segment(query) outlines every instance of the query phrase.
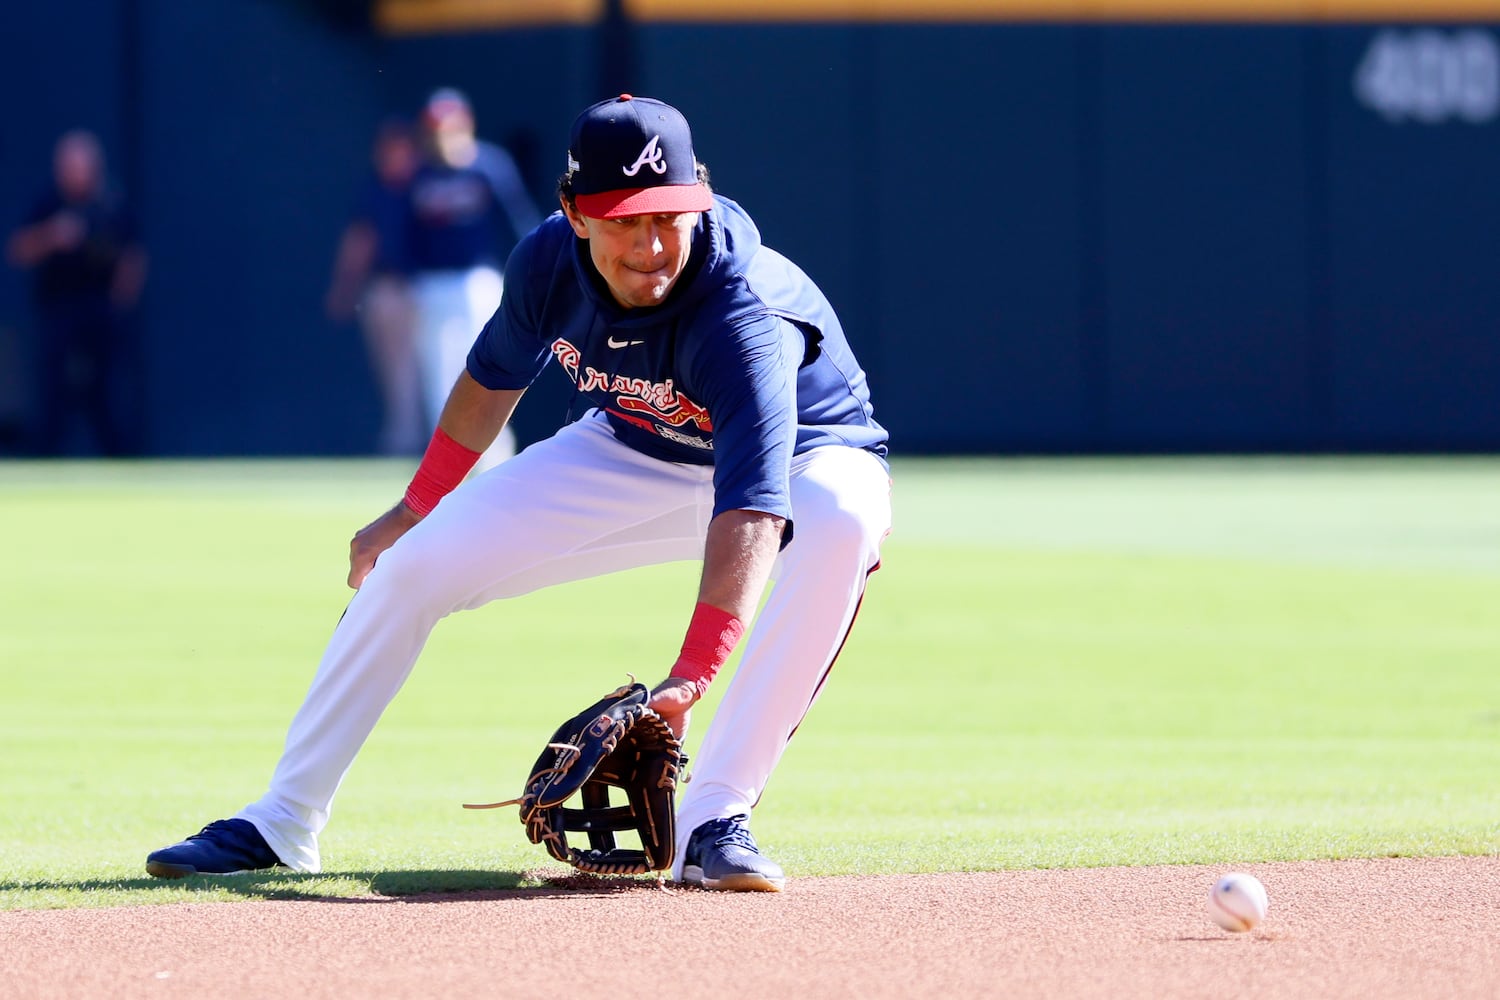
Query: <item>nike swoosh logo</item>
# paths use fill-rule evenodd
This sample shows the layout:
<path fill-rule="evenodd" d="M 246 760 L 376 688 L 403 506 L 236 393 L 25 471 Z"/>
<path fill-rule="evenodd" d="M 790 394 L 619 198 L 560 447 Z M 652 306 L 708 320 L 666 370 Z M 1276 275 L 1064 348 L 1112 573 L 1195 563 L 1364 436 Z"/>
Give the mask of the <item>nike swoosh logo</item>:
<path fill-rule="evenodd" d="M 645 340 L 619 340 L 611 335 L 607 340 L 608 347 L 615 349 L 620 349 L 629 346 L 633 346 L 643 344 Z"/>

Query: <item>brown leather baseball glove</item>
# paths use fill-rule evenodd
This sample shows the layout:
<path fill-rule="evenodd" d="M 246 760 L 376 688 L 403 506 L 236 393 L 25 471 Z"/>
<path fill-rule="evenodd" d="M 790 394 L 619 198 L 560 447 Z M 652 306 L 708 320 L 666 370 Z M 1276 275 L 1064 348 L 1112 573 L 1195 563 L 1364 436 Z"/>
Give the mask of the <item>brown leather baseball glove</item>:
<path fill-rule="evenodd" d="M 553 857 L 582 871 L 612 874 L 638 874 L 668 869 L 673 861 L 675 842 L 675 789 L 687 759 L 677 738 L 657 713 L 648 707 L 650 693 L 644 685 L 632 681 L 561 724 L 535 763 L 521 798 L 465 808 L 492 808 L 517 804 L 529 840 L 544 845 Z M 614 834 L 634 830 L 641 842 L 641 849 L 618 847 Z M 570 833 L 587 833 L 589 849 L 570 846 L 566 835 Z M 623 792 L 624 803 L 610 806 L 610 788 Z M 580 807 L 564 806 L 577 793 Z"/>

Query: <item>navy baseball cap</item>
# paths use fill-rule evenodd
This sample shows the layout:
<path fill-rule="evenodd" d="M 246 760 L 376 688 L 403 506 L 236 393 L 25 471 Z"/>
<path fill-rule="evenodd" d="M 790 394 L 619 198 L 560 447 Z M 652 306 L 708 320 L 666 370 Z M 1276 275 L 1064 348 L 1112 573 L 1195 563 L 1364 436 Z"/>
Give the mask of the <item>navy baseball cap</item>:
<path fill-rule="evenodd" d="M 570 136 L 568 170 L 577 209 L 585 216 L 604 219 L 643 214 L 707 211 L 713 204 L 710 191 L 699 182 L 689 126 L 680 112 L 661 101 L 624 94 L 589 106 L 575 119 Z"/>

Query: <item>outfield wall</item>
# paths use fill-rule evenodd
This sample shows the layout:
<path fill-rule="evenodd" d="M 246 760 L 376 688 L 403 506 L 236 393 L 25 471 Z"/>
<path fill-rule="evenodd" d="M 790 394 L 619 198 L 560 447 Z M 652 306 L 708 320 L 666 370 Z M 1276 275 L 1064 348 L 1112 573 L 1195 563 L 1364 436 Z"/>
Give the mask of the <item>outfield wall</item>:
<path fill-rule="evenodd" d="M 17 96 L 0 145 L 0 209 L 9 226 L 41 176 L 51 139 L 68 123 L 100 128 L 139 199 L 155 266 L 147 307 L 153 449 L 164 454 L 360 452 L 373 433 L 375 394 L 354 333 L 323 321 L 319 298 L 370 131 L 384 109 L 411 109 L 430 87 L 451 82 L 471 92 L 484 133 L 512 144 L 538 200 L 548 200 L 574 110 L 620 88 L 664 97 L 687 111 L 718 188 L 750 208 L 772 244 L 792 255 L 827 288 L 870 371 L 879 411 L 903 451 L 1500 450 L 1500 197 L 1500 9 L 1460 0 L 1445 24 L 1359 18 L 1360 8 L 1327 0 L 1306 16 L 1264 20 L 1218 18 L 1174 23 L 1169 9 L 1122 24 L 1091 3 L 1075 21 L 952 15 L 922 23 L 862 5 L 786 24 L 683 18 L 681 4 L 636 0 L 628 50 L 602 48 L 606 4 L 564 3 L 565 22 L 353 32 L 271 0 L 184 5 L 166 0 L 57 0 L 0 12 L 0 92 Z M 522 438 L 545 434 L 567 407 L 561 379 L 548 379 L 522 409 Z M 0 329 L 28 323 L 19 280 L 8 272 L 0 282 Z M 68 29 L 79 68 L 59 83 L 56 38 Z"/>

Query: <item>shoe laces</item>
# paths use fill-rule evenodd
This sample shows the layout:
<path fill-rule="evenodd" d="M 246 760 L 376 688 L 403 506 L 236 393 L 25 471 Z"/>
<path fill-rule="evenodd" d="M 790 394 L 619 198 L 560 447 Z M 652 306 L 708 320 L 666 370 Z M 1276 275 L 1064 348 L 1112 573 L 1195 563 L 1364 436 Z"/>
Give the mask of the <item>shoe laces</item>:
<path fill-rule="evenodd" d="M 736 816 L 711 821 L 704 836 L 704 840 L 716 847 L 737 846 L 758 854 L 758 848 L 747 826 L 744 825 L 748 817 Z"/>
<path fill-rule="evenodd" d="M 221 846 L 227 841 L 236 846 L 244 841 L 244 835 L 232 819 L 221 819 L 210 823 L 191 839 L 202 839 Z"/>

